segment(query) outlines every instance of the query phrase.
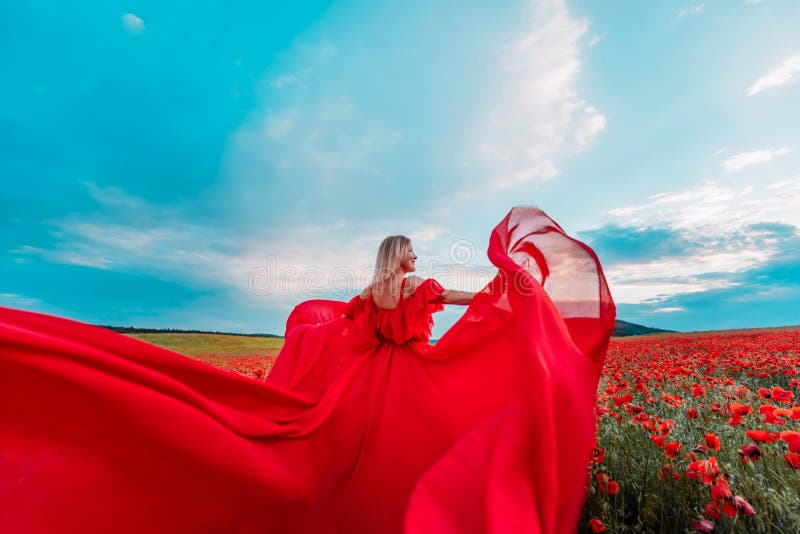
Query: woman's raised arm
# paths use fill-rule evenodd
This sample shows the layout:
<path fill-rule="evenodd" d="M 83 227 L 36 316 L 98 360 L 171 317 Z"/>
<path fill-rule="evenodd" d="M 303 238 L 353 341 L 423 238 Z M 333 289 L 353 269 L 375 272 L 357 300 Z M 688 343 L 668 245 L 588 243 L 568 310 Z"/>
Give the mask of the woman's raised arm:
<path fill-rule="evenodd" d="M 443 302 L 446 304 L 469 305 L 476 293 L 463 291 L 453 290 L 447 289 L 442 294 Z"/>

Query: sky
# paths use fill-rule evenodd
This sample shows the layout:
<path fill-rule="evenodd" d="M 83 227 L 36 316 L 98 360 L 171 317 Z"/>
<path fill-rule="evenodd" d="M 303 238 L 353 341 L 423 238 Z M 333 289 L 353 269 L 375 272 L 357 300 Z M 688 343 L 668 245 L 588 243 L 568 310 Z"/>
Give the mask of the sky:
<path fill-rule="evenodd" d="M 0 305 L 54 314 L 96 324 L 282 334 L 288 313 L 300 301 L 312 298 L 349 299 L 367 285 L 378 244 L 388 234 L 412 237 L 420 276 L 433 276 L 454 289 L 479 290 L 495 272 L 485 256 L 491 230 L 514 205 L 536 205 L 598 253 L 621 319 L 659 328 L 687 331 L 800 324 L 800 32 L 800 3 L 795 0 L 621 1 L 573 0 L 398 2 L 217 2 L 93 1 L 77 3 L 31 0 L 0 4 L 0 56 L 6 82 L 0 85 Z M 440 336 L 464 311 L 451 305 L 437 316 L 434 338 Z"/>

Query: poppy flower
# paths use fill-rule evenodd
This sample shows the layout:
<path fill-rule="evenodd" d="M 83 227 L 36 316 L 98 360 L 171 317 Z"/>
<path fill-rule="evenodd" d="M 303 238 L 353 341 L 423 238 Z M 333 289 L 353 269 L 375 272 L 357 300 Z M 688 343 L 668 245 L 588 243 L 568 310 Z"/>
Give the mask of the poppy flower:
<path fill-rule="evenodd" d="M 696 520 L 692 522 L 692 527 L 699 532 L 704 533 L 709 533 L 713 532 L 714 528 L 714 523 L 707 519 L 702 519 L 700 520 Z"/>
<path fill-rule="evenodd" d="M 609 495 L 613 495 L 619 492 L 620 487 L 618 483 L 611 480 L 608 474 L 604 473 L 597 473 L 596 479 L 598 483 L 598 487 L 601 492 Z"/>
<path fill-rule="evenodd" d="M 742 446 L 739 452 L 741 461 L 744 463 L 757 460 L 761 458 L 761 453 L 760 448 L 756 445 L 749 444 Z"/>
<path fill-rule="evenodd" d="M 602 462 L 604 458 L 605 453 L 604 449 L 600 448 L 599 446 L 595 445 L 593 448 L 593 461 L 598 464 Z"/>
<path fill-rule="evenodd" d="M 603 532 L 605 531 L 605 527 L 604 523 L 600 520 L 595 518 L 593 518 L 589 521 L 592 532 L 597 533 Z"/>
<path fill-rule="evenodd" d="M 735 403 L 732 403 L 728 405 L 732 413 L 740 416 L 747 415 L 753 413 L 752 406 Z"/>
<path fill-rule="evenodd" d="M 732 498 L 732 493 L 729 486 L 728 481 L 724 478 L 720 478 L 718 482 L 712 487 L 711 494 L 713 500 L 718 501 Z"/>
<path fill-rule="evenodd" d="M 616 406 L 620 406 L 629 403 L 634 399 L 633 395 L 629 392 L 624 395 L 619 397 L 614 398 L 614 405 Z"/>
<path fill-rule="evenodd" d="M 789 466 L 795 469 L 800 469 L 800 456 L 797 454 L 790 453 L 783 455 L 784 459 Z"/>
<path fill-rule="evenodd" d="M 777 386 L 773 387 L 770 393 L 772 399 L 777 402 L 791 402 L 791 400 L 794 396 L 793 392 L 785 390 L 781 387 Z"/>
<path fill-rule="evenodd" d="M 741 512 L 746 515 L 754 515 L 755 511 L 753 507 L 741 496 L 738 495 L 734 497 L 734 504 L 739 512 Z"/>
<path fill-rule="evenodd" d="M 719 450 L 721 445 L 719 438 L 713 433 L 706 433 L 705 436 L 705 441 L 708 448 L 716 450 Z"/>
<path fill-rule="evenodd" d="M 681 444 L 675 441 L 673 441 L 666 444 L 664 450 L 665 455 L 671 458 L 675 458 L 676 453 L 681 450 L 682 447 Z"/>
<path fill-rule="evenodd" d="M 688 409 L 686 414 L 687 418 L 692 419 L 696 419 L 698 418 L 698 414 L 697 409 L 693 407 Z"/>
<path fill-rule="evenodd" d="M 775 440 L 774 436 L 768 432 L 761 430 L 750 430 L 746 431 L 746 435 L 755 441 L 759 442 L 770 443 Z"/>
<path fill-rule="evenodd" d="M 650 436 L 651 441 L 659 448 L 663 448 L 665 444 L 665 440 L 663 436 L 663 435 L 658 434 L 654 434 Z"/>
<path fill-rule="evenodd" d="M 722 509 L 723 513 L 731 517 L 736 517 L 738 510 L 734 503 L 729 499 L 724 501 L 722 505 Z"/>
<path fill-rule="evenodd" d="M 717 520 L 722 518 L 722 512 L 718 502 L 712 500 L 705 505 L 704 512 L 706 516 Z"/>

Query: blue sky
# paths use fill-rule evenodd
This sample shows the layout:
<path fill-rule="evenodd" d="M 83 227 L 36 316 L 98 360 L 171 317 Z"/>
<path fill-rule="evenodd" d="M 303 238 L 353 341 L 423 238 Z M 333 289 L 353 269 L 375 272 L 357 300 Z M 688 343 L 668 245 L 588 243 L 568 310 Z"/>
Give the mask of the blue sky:
<path fill-rule="evenodd" d="M 291 306 L 307 298 L 350 298 L 366 282 L 377 245 L 386 234 L 405 233 L 413 238 L 420 272 L 460 289 L 478 289 L 492 273 L 485 256 L 489 232 L 513 205 L 536 204 L 599 253 L 622 319 L 662 328 L 689 330 L 800 324 L 800 34 L 800 3 L 793 0 L 625 1 L 359 2 L 234 3 L 86 2 L 76 6 L 44 0 L 0 5 L 0 54 L 7 82 L 0 86 L 0 247 L 0 304 L 105 324 L 281 333 Z M 433 335 L 440 335 L 464 310 L 454 307 L 441 314 Z"/>

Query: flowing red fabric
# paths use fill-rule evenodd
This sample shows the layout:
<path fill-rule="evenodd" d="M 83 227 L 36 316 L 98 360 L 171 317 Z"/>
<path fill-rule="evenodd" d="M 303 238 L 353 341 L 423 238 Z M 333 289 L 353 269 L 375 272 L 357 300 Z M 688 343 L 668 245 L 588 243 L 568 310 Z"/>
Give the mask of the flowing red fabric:
<path fill-rule="evenodd" d="M 593 408 L 598 380 L 616 311 L 595 253 L 569 236 L 538 208 L 514 208 L 491 233 L 488 256 L 499 272 L 435 346 L 428 343 L 432 313 L 442 309 L 442 285 L 428 278 L 391 310 L 377 308 L 371 298 L 354 297 L 349 303 L 314 300 L 298 305 L 288 319 L 285 344 L 266 383 L 230 373 L 102 328 L 38 313 L 0 307 L 0 532 L 174 531 L 199 532 L 423 532 L 562 533 L 576 530 L 582 506 L 594 434 Z"/>

